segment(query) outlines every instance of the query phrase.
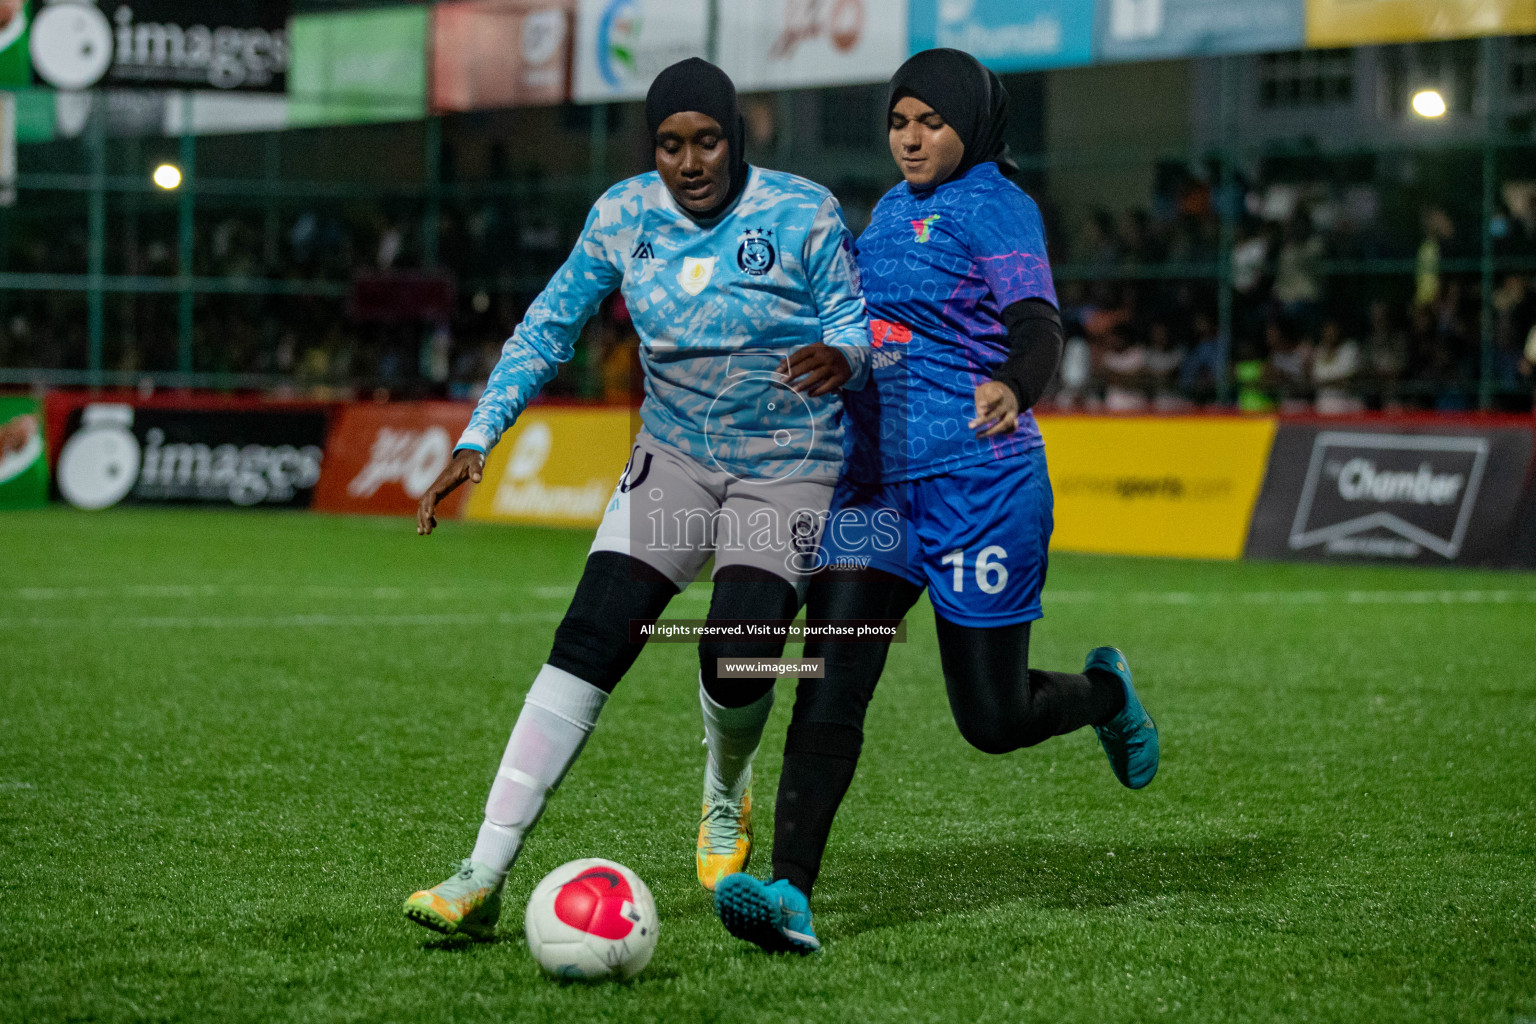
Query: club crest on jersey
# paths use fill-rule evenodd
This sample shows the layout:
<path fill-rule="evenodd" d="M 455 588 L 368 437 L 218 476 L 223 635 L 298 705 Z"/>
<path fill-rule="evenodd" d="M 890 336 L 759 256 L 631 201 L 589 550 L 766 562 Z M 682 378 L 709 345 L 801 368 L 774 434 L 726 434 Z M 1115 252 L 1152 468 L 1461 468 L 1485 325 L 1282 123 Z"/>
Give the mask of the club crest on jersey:
<path fill-rule="evenodd" d="M 693 257 L 684 257 L 683 265 L 677 276 L 678 283 L 688 294 L 696 296 L 708 285 L 712 277 L 716 262 L 716 257 L 701 258 Z"/>
<path fill-rule="evenodd" d="M 932 225 L 941 219 L 941 214 L 934 213 L 919 220 L 909 221 L 915 232 L 915 243 L 926 243 L 930 241 Z"/>
<path fill-rule="evenodd" d="M 739 269 L 752 276 L 760 276 L 769 272 L 775 264 L 776 254 L 771 241 L 766 232 L 758 230 L 749 230 L 738 248 L 737 259 Z"/>

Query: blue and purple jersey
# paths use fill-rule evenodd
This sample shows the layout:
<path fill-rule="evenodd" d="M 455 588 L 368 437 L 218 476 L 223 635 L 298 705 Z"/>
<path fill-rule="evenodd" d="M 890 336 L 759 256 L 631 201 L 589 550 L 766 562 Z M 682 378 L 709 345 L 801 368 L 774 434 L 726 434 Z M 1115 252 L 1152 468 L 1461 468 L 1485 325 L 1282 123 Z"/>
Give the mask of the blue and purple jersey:
<path fill-rule="evenodd" d="M 871 323 L 872 365 L 871 387 L 847 394 L 846 475 L 867 482 L 910 480 L 1019 455 L 1043 445 L 1033 414 L 1025 411 L 1014 434 L 979 441 L 967 424 L 974 418 L 974 391 L 1010 353 L 1001 310 L 1025 298 L 1058 302 L 1046 254 L 1043 225 L 1035 202 L 1002 175 L 995 163 L 986 161 L 955 180 L 919 193 L 900 183 L 881 199 L 855 249 Z"/>

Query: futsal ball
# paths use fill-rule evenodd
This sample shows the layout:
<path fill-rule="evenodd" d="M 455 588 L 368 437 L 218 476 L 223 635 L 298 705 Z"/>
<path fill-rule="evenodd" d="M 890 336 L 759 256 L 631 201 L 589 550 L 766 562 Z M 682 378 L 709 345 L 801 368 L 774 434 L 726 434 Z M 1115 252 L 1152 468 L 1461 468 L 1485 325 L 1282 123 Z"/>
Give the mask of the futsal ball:
<path fill-rule="evenodd" d="M 615 862 L 599 859 L 585 859 L 570 862 L 545 875 L 531 895 L 525 913 L 525 932 L 530 952 L 545 971 L 556 977 L 587 980 L 629 979 L 648 965 L 656 947 L 659 923 L 654 900 L 648 888 L 633 871 Z"/>

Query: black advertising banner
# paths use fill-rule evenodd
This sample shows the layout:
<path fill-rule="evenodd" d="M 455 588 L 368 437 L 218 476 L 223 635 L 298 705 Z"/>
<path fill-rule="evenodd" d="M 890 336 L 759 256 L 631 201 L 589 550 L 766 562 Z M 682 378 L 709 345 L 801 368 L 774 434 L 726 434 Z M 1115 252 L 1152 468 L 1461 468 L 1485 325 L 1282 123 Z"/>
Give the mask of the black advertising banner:
<path fill-rule="evenodd" d="M 1530 428 L 1513 426 L 1484 428 L 1435 424 L 1331 426 L 1283 423 L 1278 432 L 1245 549 L 1245 557 L 1318 561 L 1373 561 L 1430 564 L 1511 565 L 1514 561 L 1516 515 L 1532 454 L 1533 436 Z"/>
<path fill-rule="evenodd" d="M 1521 506 L 1516 534 L 1515 546 L 1516 552 L 1515 563 L 1522 568 L 1536 569 L 1536 477 L 1529 481 Z"/>
<path fill-rule="evenodd" d="M 217 4 L 184 0 L 115 0 L 101 5 L 85 0 L 38 5 L 30 26 L 30 50 L 33 68 L 40 83 L 66 91 L 99 87 L 285 92 L 288 63 L 287 3 L 268 0 L 221 0 Z"/>
<path fill-rule="evenodd" d="M 208 503 L 247 506 L 307 507 L 320 474 L 327 423 L 324 412 L 196 411 L 101 403 L 83 407 L 69 416 L 54 478 L 62 498 L 79 508 L 99 509 L 122 503 Z"/>

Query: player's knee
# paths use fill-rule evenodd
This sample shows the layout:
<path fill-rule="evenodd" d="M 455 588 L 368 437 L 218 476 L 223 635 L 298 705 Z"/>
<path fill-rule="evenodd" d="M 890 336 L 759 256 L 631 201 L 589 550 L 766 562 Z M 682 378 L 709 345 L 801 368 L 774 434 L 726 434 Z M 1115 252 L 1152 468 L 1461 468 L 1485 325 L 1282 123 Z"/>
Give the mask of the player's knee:
<path fill-rule="evenodd" d="M 716 573 L 708 622 L 725 625 L 747 621 L 789 622 L 794 616 L 800 602 L 794 586 L 778 575 L 753 566 L 727 565 Z M 721 659 L 758 660 L 776 658 L 782 654 L 783 637 L 769 636 L 708 637 L 699 644 L 700 675 L 703 686 L 710 699 L 725 707 L 742 706 L 760 699 L 773 685 L 774 679 L 721 673 Z"/>
<path fill-rule="evenodd" d="M 597 552 L 590 556 L 575 596 L 556 632 L 548 663 L 610 693 L 644 647 L 630 636 L 631 621 L 654 621 L 676 589 L 660 572 L 630 557 L 609 552 Z"/>
<path fill-rule="evenodd" d="M 1053 734 L 1045 724 L 1031 714 L 1000 714 L 995 713 L 957 718 L 957 725 L 964 739 L 976 749 L 989 754 L 1004 754 L 1040 743 Z"/>
<path fill-rule="evenodd" d="M 574 613 L 574 608 L 558 625 L 548 663 L 567 672 L 605 691 L 611 692 L 633 661 L 627 633 L 589 616 Z"/>
<path fill-rule="evenodd" d="M 1006 726 L 1006 722 L 965 720 L 957 723 L 962 736 L 971 746 L 984 753 L 991 754 L 1005 754 L 1017 749 L 1022 745 Z"/>
<path fill-rule="evenodd" d="M 784 749 L 786 757 L 794 755 L 807 754 L 838 758 L 856 763 L 862 750 L 863 734 L 860 725 L 828 722 L 792 720 L 786 734 Z"/>
<path fill-rule="evenodd" d="M 985 754 L 1010 754 L 1023 746 L 1029 746 L 1029 730 L 1015 715 L 999 714 L 988 714 L 956 715 L 955 725 L 960 726 L 960 733 L 967 743 Z"/>

